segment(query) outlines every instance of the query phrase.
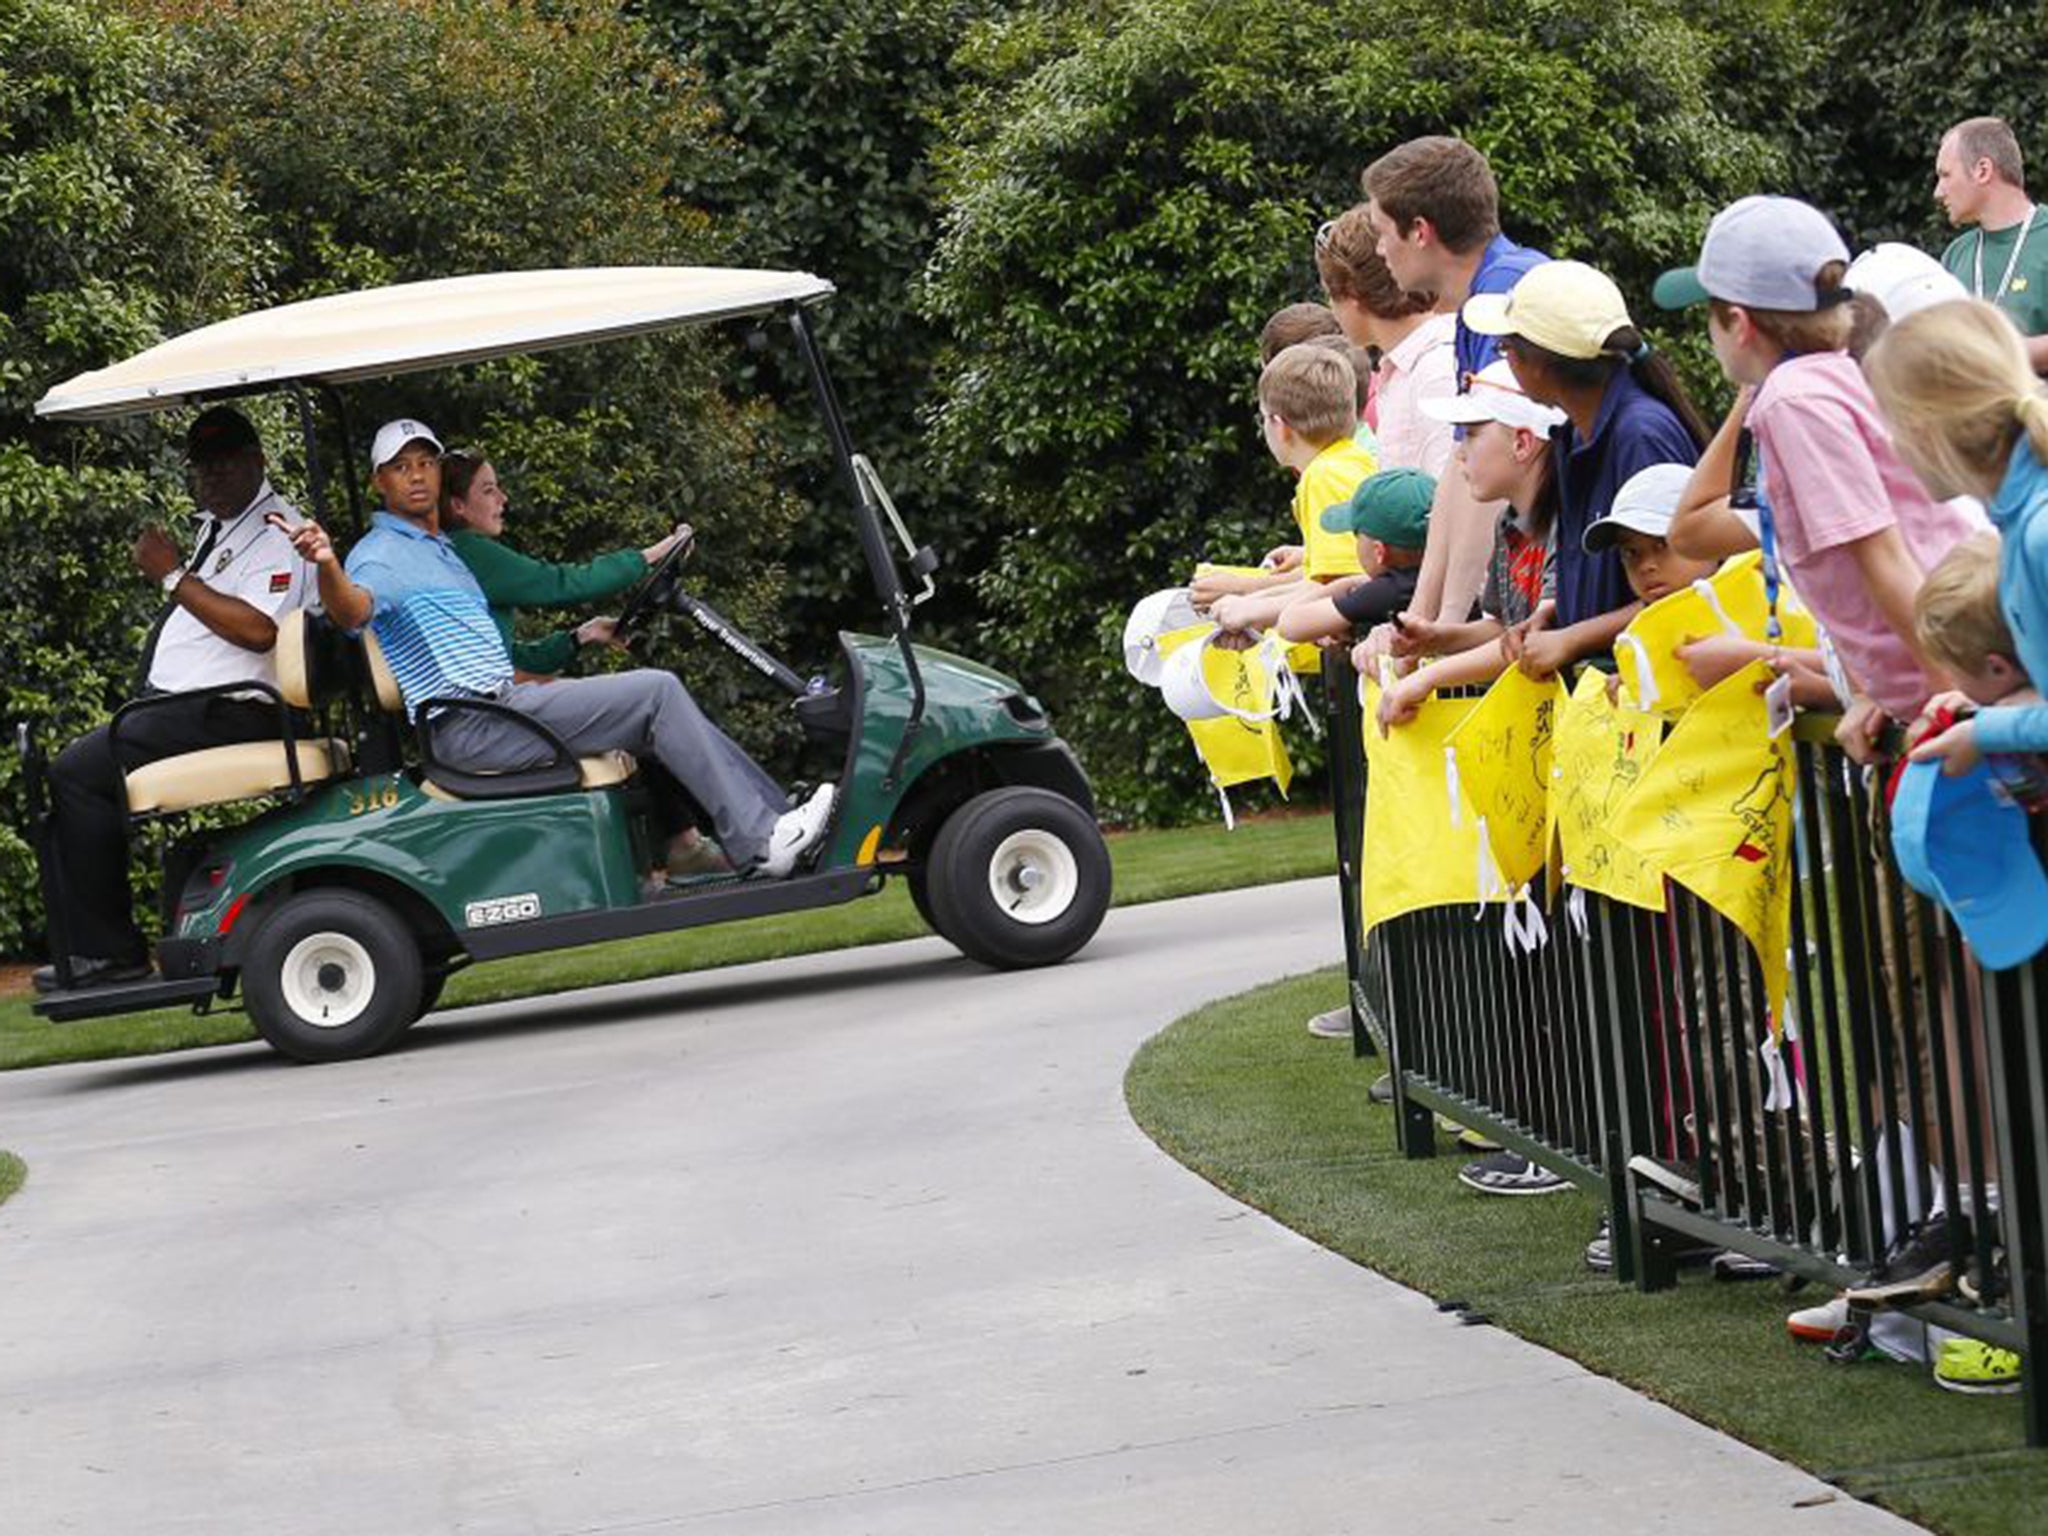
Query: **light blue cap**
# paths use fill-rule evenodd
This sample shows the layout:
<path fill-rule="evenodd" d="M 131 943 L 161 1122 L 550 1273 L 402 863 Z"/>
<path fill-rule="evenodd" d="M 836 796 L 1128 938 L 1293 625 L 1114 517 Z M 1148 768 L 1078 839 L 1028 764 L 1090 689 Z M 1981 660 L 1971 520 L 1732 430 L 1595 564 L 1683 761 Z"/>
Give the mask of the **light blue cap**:
<path fill-rule="evenodd" d="M 2000 971 L 2026 962 L 2048 945 L 2048 878 L 2031 843 L 2028 817 L 1998 788 L 1990 770 L 1981 763 L 1968 774 L 1949 776 L 1934 762 L 1915 762 L 1906 767 L 1891 806 L 1893 853 L 1903 876 L 1916 890 L 1945 905 L 1984 967 Z"/>

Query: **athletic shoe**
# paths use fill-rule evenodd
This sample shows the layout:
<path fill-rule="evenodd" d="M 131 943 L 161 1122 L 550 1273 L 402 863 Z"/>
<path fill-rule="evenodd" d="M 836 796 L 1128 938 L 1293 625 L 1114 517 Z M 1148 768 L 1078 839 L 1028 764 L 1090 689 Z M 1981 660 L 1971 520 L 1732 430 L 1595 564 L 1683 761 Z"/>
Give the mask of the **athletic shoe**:
<path fill-rule="evenodd" d="M 692 829 L 687 829 L 672 840 L 666 852 L 665 865 L 669 880 L 675 883 L 694 876 L 731 874 L 732 866 L 717 844 Z"/>
<path fill-rule="evenodd" d="M 1598 1223 L 1595 1234 L 1584 1249 L 1584 1261 L 1588 1269 L 1602 1273 L 1612 1272 L 1613 1266 L 1611 1221 L 1604 1215 Z"/>
<path fill-rule="evenodd" d="M 1947 1217 L 1934 1217 L 1912 1228 L 1892 1247 L 1869 1281 L 1849 1288 L 1847 1294 L 1853 1305 L 1878 1309 L 1945 1297 L 1955 1289 L 1956 1251 Z"/>
<path fill-rule="evenodd" d="M 1986 1301 L 1984 1284 L 1974 1257 L 1968 1268 L 1957 1280 L 1957 1291 L 1973 1305 L 1984 1306 Z M 1991 1261 L 1992 1299 L 2010 1295 L 2011 1289 L 2008 1263 L 2005 1249 L 2001 1246 L 1993 1249 Z"/>
<path fill-rule="evenodd" d="M 1371 1103 L 1386 1105 L 1392 1104 L 1395 1098 L 1393 1080 L 1390 1073 L 1382 1073 L 1372 1081 L 1368 1090 L 1368 1097 Z"/>
<path fill-rule="evenodd" d="M 1695 1208 L 1703 1204 L 1700 1184 L 1679 1163 L 1640 1154 L 1629 1159 L 1628 1167 L 1637 1177 Z"/>
<path fill-rule="evenodd" d="M 830 820 L 835 798 L 835 785 L 820 785 L 803 804 L 781 815 L 775 823 L 769 839 L 768 851 L 756 867 L 758 874 L 775 879 L 786 878 L 794 871 L 800 858 L 822 840 Z"/>
<path fill-rule="evenodd" d="M 1315 1037 L 1351 1040 L 1353 1034 L 1351 1009 L 1345 1005 L 1314 1016 L 1307 1021 L 1307 1031 Z"/>
<path fill-rule="evenodd" d="M 1733 1282 L 1769 1279 L 1780 1275 L 1779 1269 L 1767 1261 L 1733 1250 L 1727 1250 L 1715 1255 L 1712 1264 L 1713 1277 L 1718 1281 Z"/>
<path fill-rule="evenodd" d="M 2019 1354 L 1972 1339 L 1954 1336 L 1941 1344 L 1933 1370 L 1935 1383 L 1946 1390 L 1975 1395 L 2016 1394 L 2022 1387 L 2022 1360 Z"/>
<path fill-rule="evenodd" d="M 152 965 L 147 957 L 128 960 L 75 956 L 71 960 L 73 989 L 78 990 L 94 987 L 120 985 L 146 980 L 152 975 Z M 38 968 L 31 974 L 32 985 L 39 994 L 59 990 L 59 980 L 56 965 L 50 964 Z"/>
<path fill-rule="evenodd" d="M 1820 1344 L 1830 1344 L 1849 1322 L 1850 1308 L 1846 1297 L 1838 1296 L 1829 1301 L 1794 1311 L 1786 1317 L 1787 1331 L 1794 1340 Z"/>
<path fill-rule="evenodd" d="M 1457 1177 L 1461 1183 L 1483 1194 L 1505 1196 L 1534 1196 L 1565 1192 L 1573 1187 L 1568 1181 L 1512 1151 L 1500 1151 L 1460 1169 Z"/>
<path fill-rule="evenodd" d="M 1496 1154 L 1502 1152 L 1502 1145 L 1478 1132 L 1468 1128 L 1458 1127 L 1455 1136 L 1456 1144 L 1467 1151 L 1482 1154 Z"/>

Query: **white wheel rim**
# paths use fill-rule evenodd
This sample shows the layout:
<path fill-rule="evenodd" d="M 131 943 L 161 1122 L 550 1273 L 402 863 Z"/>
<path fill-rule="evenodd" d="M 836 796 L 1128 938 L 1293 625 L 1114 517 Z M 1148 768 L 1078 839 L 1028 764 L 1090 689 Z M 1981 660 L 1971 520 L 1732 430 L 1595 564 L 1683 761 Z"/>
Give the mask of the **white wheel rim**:
<path fill-rule="evenodd" d="M 1078 864 L 1070 847 L 1056 835 L 1040 829 L 1028 829 L 1011 834 L 996 849 L 989 863 L 988 879 L 991 898 L 1008 917 L 1035 927 L 1055 921 L 1071 908 L 1080 887 Z"/>
<path fill-rule="evenodd" d="M 351 1024 L 368 1008 L 377 988 L 376 966 L 367 950 L 355 939 L 343 933 L 325 932 L 307 936 L 292 947 L 282 965 L 281 988 L 285 1003 L 298 1020 L 314 1028 L 335 1029 Z"/>

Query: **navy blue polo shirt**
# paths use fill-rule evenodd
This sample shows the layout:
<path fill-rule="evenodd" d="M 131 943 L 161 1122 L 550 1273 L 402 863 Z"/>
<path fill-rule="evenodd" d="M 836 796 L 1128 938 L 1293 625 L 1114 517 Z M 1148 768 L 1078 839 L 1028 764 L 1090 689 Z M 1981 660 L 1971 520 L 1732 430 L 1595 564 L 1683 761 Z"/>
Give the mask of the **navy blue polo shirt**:
<path fill-rule="evenodd" d="M 1608 511 L 1619 488 L 1638 471 L 1659 463 L 1695 464 L 1699 450 L 1674 411 L 1638 384 L 1629 368 L 1618 368 L 1604 395 L 1590 436 L 1582 444 L 1570 422 L 1552 434 L 1552 458 L 1560 495 L 1555 537 L 1557 625 L 1568 626 L 1620 608 L 1635 600 L 1614 547 L 1595 555 L 1586 553 L 1581 542 L 1586 528 Z"/>
<path fill-rule="evenodd" d="M 1496 234 L 1486 247 L 1467 294 L 1506 294 L 1527 271 L 1551 259 L 1543 252 L 1519 245 L 1504 234 Z M 1499 338 L 1471 331 L 1463 322 L 1462 303 L 1454 337 L 1459 392 L 1465 392 L 1469 378 L 1499 357 Z"/>

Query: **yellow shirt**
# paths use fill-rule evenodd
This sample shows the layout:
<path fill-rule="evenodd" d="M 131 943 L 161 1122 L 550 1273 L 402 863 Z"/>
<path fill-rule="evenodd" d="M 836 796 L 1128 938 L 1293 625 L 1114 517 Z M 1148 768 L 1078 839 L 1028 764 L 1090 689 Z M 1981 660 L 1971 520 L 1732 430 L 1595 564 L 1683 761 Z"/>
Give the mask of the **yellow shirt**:
<path fill-rule="evenodd" d="M 1377 472 L 1378 464 L 1372 450 L 1347 437 L 1329 445 L 1303 470 L 1294 495 L 1293 511 L 1305 549 L 1304 574 L 1313 580 L 1362 573 L 1355 533 L 1326 531 L 1321 525 L 1321 514 L 1328 506 L 1348 501 L 1360 483 Z"/>

